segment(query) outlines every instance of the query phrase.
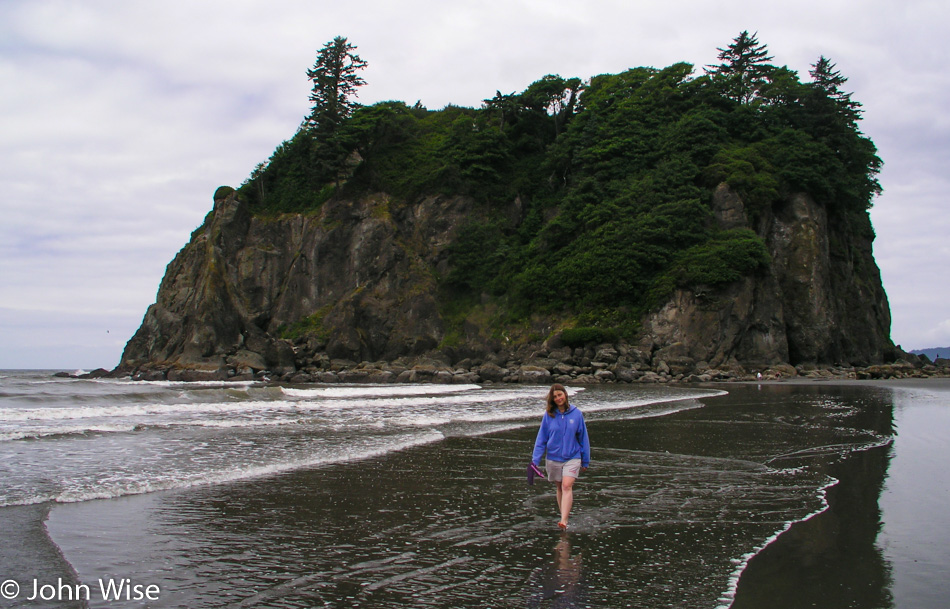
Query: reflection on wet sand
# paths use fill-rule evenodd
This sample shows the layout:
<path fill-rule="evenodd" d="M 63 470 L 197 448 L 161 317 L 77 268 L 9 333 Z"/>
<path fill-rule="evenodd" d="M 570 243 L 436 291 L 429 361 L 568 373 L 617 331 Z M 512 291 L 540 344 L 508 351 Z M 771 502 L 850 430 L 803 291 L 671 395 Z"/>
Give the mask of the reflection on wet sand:
<path fill-rule="evenodd" d="M 840 483 L 828 490 L 828 509 L 812 518 L 796 524 L 751 560 L 741 576 L 732 609 L 757 609 L 764 606 L 780 609 L 795 609 L 799 607 L 855 607 L 879 609 L 892 609 L 890 568 L 876 543 L 881 525 L 878 501 L 891 453 L 891 446 L 855 453 L 848 460 L 832 465 L 831 472 Z"/>
<path fill-rule="evenodd" d="M 528 607 L 540 607 L 543 602 L 545 607 L 560 608 L 584 607 L 585 598 L 582 574 L 583 556 L 581 552 L 572 555 L 570 533 L 563 532 L 553 551 L 553 559 L 538 569 L 532 578 Z"/>

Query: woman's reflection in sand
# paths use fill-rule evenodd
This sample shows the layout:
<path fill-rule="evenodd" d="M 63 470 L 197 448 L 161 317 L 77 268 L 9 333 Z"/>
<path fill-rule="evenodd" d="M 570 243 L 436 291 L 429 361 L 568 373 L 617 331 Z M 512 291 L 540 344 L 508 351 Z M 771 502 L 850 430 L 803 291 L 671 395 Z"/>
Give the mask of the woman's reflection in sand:
<path fill-rule="evenodd" d="M 583 607 L 583 591 L 584 587 L 581 581 L 582 573 L 582 552 L 572 556 L 571 549 L 570 534 L 565 532 L 561 536 L 553 551 L 553 560 L 536 571 L 531 589 L 532 593 L 528 603 L 528 607 L 576 608 Z M 540 582 L 540 591 L 536 586 Z"/>

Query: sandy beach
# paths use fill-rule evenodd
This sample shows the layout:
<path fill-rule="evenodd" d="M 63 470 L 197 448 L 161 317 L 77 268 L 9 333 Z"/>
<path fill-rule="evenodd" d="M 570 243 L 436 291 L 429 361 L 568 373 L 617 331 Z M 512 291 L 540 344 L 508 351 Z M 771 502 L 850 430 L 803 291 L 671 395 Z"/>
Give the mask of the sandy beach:
<path fill-rule="evenodd" d="M 497 428 L 425 421 L 442 432 L 441 439 L 365 457 L 210 484 L 51 505 L 47 522 L 48 544 L 38 544 L 29 522 L 43 521 L 38 506 L 0 508 L 0 518 L 18 530 L 3 533 L 5 542 L 19 540 L 19 551 L 4 543 L 0 567 L 21 564 L 14 575 L 26 593 L 32 580 L 91 586 L 87 604 L 56 599 L 0 606 L 47 607 L 381 607 L 840 607 L 938 609 L 950 595 L 941 570 L 949 556 L 945 549 L 947 475 L 939 465 L 950 444 L 950 385 L 944 379 L 881 381 L 736 383 L 702 388 L 710 397 L 677 400 L 667 411 L 654 406 L 623 407 L 641 388 L 625 386 L 586 387 L 572 398 L 587 416 L 594 449 L 591 469 L 579 480 L 570 530 L 558 532 L 552 489 L 541 482 L 529 488 L 523 475 L 539 417 L 490 423 Z M 97 586 L 118 578 L 133 586 L 159 586 L 155 601 L 104 601 Z M 499 407 L 485 401 L 473 411 L 490 421 Z M 264 444 L 268 436 L 256 432 L 242 441 Z M 223 428 L 203 441 L 230 439 Z M 201 446 L 188 446 L 200 458 Z"/>

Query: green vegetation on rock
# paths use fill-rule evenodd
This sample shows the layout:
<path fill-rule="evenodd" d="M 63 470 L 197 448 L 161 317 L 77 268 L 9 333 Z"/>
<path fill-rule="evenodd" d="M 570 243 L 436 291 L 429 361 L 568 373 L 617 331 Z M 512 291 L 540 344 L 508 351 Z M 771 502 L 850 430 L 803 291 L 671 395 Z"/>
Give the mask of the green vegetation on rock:
<path fill-rule="evenodd" d="M 442 297 L 466 302 L 485 295 L 503 304 L 504 314 L 516 318 L 535 313 L 559 313 L 575 319 L 604 311 L 622 326 L 663 302 L 673 289 L 724 285 L 764 271 L 770 263 L 766 245 L 756 230 L 758 220 L 791 195 L 804 192 L 823 205 L 833 222 L 846 224 L 853 215 L 865 215 L 880 188 L 876 176 L 882 167 L 874 145 L 859 129 L 860 105 L 840 88 L 846 81 L 827 58 L 819 57 L 806 83 L 788 67 L 772 65 L 765 46 L 745 31 L 720 53 L 721 63 L 698 74 L 692 65 L 682 62 L 662 69 L 643 67 L 583 80 L 547 74 L 520 93 L 497 93 L 479 108 L 449 106 L 435 111 L 393 100 L 362 107 L 351 99 L 364 82 L 357 74 L 366 64 L 343 37 L 325 45 L 310 76 L 314 83 L 311 118 L 250 175 L 238 192 L 257 215 L 314 212 L 332 198 L 351 199 L 384 192 L 389 198 L 384 217 L 406 204 L 434 195 L 469 197 L 477 203 L 478 215 L 456 231 L 445 272 L 439 277 Z M 726 230 L 717 224 L 712 208 L 713 190 L 724 182 L 743 199 L 749 227 Z M 578 345 L 601 330 L 582 326 L 566 334 Z M 343 80 L 326 80 L 329 65 L 345 66 Z M 318 320 L 304 320 L 291 334 L 318 329 Z"/>
<path fill-rule="evenodd" d="M 325 340 L 329 335 L 329 331 L 324 325 L 324 318 L 331 307 L 327 306 L 310 315 L 290 325 L 279 327 L 277 334 L 280 339 L 295 340 L 305 338 L 314 338 L 320 340 Z"/>

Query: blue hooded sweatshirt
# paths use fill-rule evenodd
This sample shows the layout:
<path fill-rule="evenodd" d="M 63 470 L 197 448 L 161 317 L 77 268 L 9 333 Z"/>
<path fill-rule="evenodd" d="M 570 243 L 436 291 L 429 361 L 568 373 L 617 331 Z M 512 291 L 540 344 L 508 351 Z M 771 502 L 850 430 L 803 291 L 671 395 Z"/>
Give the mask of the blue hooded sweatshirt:
<path fill-rule="evenodd" d="M 588 467 L 590 460 L 590 445 L 583 413 L 575 407 L 569 404 L 567 410 L 563 413 L 556 409 L 554 417 L 544 413 L 532 456 L 532 463 L 539 466 L 542 455 L 547 452 L 546 459 L 554 461 L 563 462 L 580 457 L 583 467 Z"/>

